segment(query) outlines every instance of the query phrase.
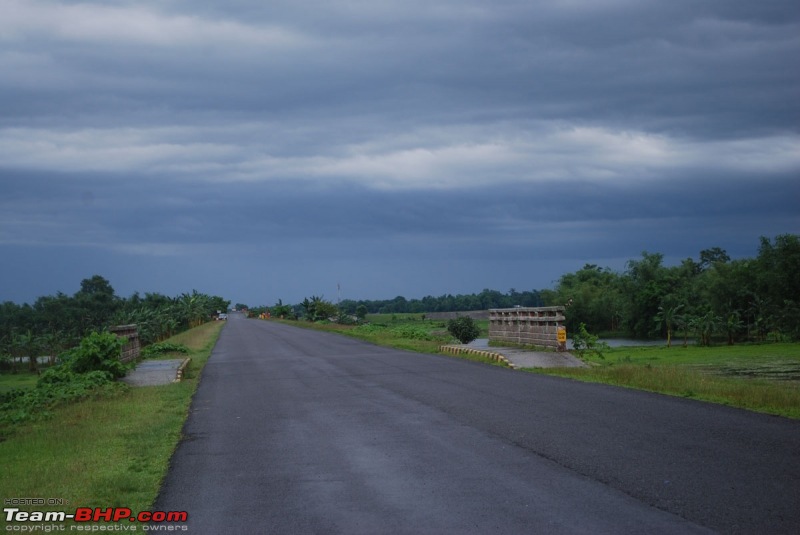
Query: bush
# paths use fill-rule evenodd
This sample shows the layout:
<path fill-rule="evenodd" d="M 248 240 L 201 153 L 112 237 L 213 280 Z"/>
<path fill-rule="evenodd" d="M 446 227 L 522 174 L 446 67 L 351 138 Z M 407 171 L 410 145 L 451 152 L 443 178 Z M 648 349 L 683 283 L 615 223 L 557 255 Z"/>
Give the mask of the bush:
<path fill-rule="evenodd" d="M 65 363 L 48 369 L 41 374 L 36 385 L 38 387 L 46 385 L 54 385 L 66 383 L 73 381 L 76 375 Z"/>
<path fill-rule="evenodd" d="M 341 325 L 357 325 L 359 321 L 356 317 L 345 313 L 341 313 L 336 319 L 337 323 Z"/>
<path fill-rule="evenodd" d="M 189 353 L 189 349 L 186 345 L 167 342 L 163 342 L 150 345 L 141 350 L 140 355 L 141 358 L 151 358 L 161 354 L 175 352 L 184 354 Z"/>
<path fill-rule="evenodd" d="M 480 336 L 480 330 L 473 319 L 465 316 L 452 319 L 447 322 L 447 328 L 448 332 L 463 344 L 467 344 Z"/>
<path fill-rule="evenodd" d="M 389 330 L 393 335 L 401 338 L 417 340 L 435 340 L 436 338 L 429 333 L 427 327 L 420 327 L 409 325 L 400 325 L 389 328 Z"/>
<path fill-rule="evenodd" d="M 113 379 L 122 377 L 126 374 L 128 367 L 119 360 L 124 342 L 114 334 L 93 332 L 81 340 L 80 346 L 69 351 L 65 356 L 65 361 L 69 369 L 74 372 L 80 374 L 93 371 L 101 371 L 109 373 Z"/>
<path fill-rule="evenodd" d="M 373 323 L 369 323 L 367 324 L 363 324 L 356 327 L 351 331 L 362 334 L 376 334 L 383 333 L 387 331 L 387 326 Z"/>
<path fill-rule="evenodd" d="M 82 340 L 79 346 L 61 356 L 62 363 L 43 372 L 33 389 L 15 390 L 0 397 L 0 423 L 17 423 L 48 416 L 48 409 L 58 405 L 100 394 L 126 388 L 122 384 L 112 381 L 116 378 L 124 376 L 128 367 L 118 360 L 123 343 L 117 336 L 109 333 L 98 333 L 94 332 Z"/>
<path fill-rule="evenodd" d="M 14 390 L 0 397 L 0 423 L 16 423 L 43 418 L 49 416 L 49 409 L 60 405 L 106 392 L 115 391 L 126 387 L 121 384 L 112 381 L 111 373 L 104 371 L 92 371 L 80 374 L 72 371 L 64 364 L 49 369 L 42 374 L 34 388 L 22 390 Z"/>
<path fill-rule="evenodd" d="M 5 404 L 9 403 L 18 398 L 25 395 L 28 390 L 21 388 L 15 388 L 0 394 L 0 409 Z"/>
<path fill-rule="evenodd" d="M 578 353 L 579 358 L 583 359 L 586 353 L 593 353 L 604 360 L 604 352 L 610 349 L 606 342 L 600 341 L 598 335 L 593 335 L 588 332 L 584 323 L 580 323 L 578 331 L 572 335 L 573 341 L 573 351 Z"/>

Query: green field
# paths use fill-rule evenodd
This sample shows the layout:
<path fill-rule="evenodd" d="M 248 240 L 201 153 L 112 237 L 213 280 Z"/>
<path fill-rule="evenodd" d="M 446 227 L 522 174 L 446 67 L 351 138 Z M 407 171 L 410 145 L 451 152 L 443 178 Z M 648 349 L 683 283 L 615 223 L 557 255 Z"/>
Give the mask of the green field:
<path fill-rule="evenodd" d="M 0 473 L 0 498 L 55 498 L 69 501 L 66 506 L 43 507 L 43 510 L 71 510 L 77 507 L 127 507 L 136 512 L 148 510 L 152 505 L 168 467 L 168 462 L 179 440 L 201 369 L 209 357 L 224 322 L 210 322 L 173 337 L 168 341 L 187 346 L 192 360 L 182 382 L 161 386 L 121 389 L 111 396 L 86 400 L 54 409 L 52 418 L 0 429 L 0 456 L 3 460 L 3 469 Z"/>
<path fill-rule="evenodd" d="M 773 344 L 724 345 L 708 347 L 695 346 L 649 347 L 629 347 L 615 348 L 604 352 L 604 360 L 594 355 L 585 359 L 592 367 L 586 369 L 564 368 L 527 371 L 646 390 L 723 404 L 793 418 L 800 418 L 800 344 L 777 343 Z"/>
<path fill-rule="evenodd" d="M 26 370 L 15 373 L 8 373 L 0 374 L 0 394 L 13 390 L 18 389 L 32 388 L 37 383 L 38 375 L 30 373 Z"/>

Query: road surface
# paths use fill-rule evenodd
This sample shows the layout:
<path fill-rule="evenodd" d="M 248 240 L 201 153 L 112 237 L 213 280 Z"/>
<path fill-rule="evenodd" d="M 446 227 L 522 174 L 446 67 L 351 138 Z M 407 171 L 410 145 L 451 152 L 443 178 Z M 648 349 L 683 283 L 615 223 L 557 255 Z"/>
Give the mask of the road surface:
<path fill-rule="evenodd" d="M 204 372 L 180 444 L 154 509 L 163 511 L 188 510 L 190 533 L 496 534 L 545 533 L 797 533 L 800 522 L 800 426 L 797 422 L 693 401 L 521 372 L 441 356 L 423 355 L 383 348 L 340 336 L 231 315 Z"/>

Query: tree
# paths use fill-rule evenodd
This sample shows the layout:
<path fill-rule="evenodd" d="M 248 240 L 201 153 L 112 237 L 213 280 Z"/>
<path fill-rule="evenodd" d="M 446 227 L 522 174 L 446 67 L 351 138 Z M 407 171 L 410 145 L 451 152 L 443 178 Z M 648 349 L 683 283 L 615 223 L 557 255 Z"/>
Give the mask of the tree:
<path fill-rule="evenodd" d="M 453 319 L 447 321 L 447 331 L 463 344 L 467 344 L 480 336 L 480 331 L 477 325 L 473 319 L 467 316 L 464 316 Z"/>
<path fill-rule="evenodd" d="M 33 305 L 17 305 L 11 302 L 0 303 L 0 354 L 14 355 L 27 358 L 30 354 L 54 356 L 75 345 L 90 332 L 103 330 L 114 324 L 137 324 L 140 340 L 143 345 L 159 341 L 189 327 L 198 325 L 208 320 L 214 311 L 227 309 L 230 302 L 219 297 L 200 293 L 196 291 L 174 298 L 148 292 L 144 297 L 135 292 L 129 299 L 118 298 L 109 282 L 99 274 L 81 281 L 80 290 L 72 296 L 59 292 L 54 296 L 43 296 L 38 298 Z M 34 360 L 29 366 L 37 366 Z"/>
<path fill-rule="evenodd" d="M 113 288 L 107 279 L 95 274 L 92 278 L 81 280 L 81 288 L 74 296 L 75 302 L 80 311 L 80 335 L 82 336 L 91 331 L 104 329 L 117 309 L 119 303 Z"/>
<path fill-rule="evenodd" d="M 739 311 L 733 311 L 727 315 L 724 325 L 727 336 L 728 345 L 733 345 L 736 335 L 744 328 L 744 324 L 740 317 Z"/>
<path fill-rule="evenodd" d="M 340 315 L 339 309 L 334 303 L 325 300 L 321 300 L 317 305 L 315 310 L 316 314 L 316 321 L 320 321 L 329 320 L 336 317 Z"/>
<path fill-rule="evenodd" d="M 327 320 L 338 315 L 339 311 L 336 305 L 328 301 L 324 300 L 322 296 L 313 296 L 312 294 L 311 298 L 305 298 L 301 305 L 304 311 L 304 315 L 307 321 L 313 322 Z"/>
<path fill-rule="evenodd" d="M 81 322 L 82 314 L 77 305 L 77 300 L 59 292 L 54 296 L 44 296 L 37 299 L 33 306 L 36 317 L 36 328 L 40 333 L 57 334 L 63 338 L 69 338 L 76 342 L 79 338 L 78 326 Z"/>
<path fill-rule="evenodd" d="M 698 296 L 700 303 L 697 308 L 701 310 L 705 307 L 710 307 L 716 315 L 725 318 L 733 314 L 740 316 L 744 315 L 749 307 L 754 286 L 754 281 L 759 276 L 754 271 L 754 263 L 747 260 L 737 260 L 728 262 L 717 262 L 700 274 L 694 292 Z"/>
<path fill-rule="evenodd" d="M 293 311 L 291 306 L 283 304 L 280 298 L 277 303 L 272 307 L 270 311 L 273 316 L 283 319 L 284 318 L 289 318 L 296 319 L 292 316 L 294 316 Z"/>
<path fill-rule="evenodd" d="M 301 304 L 304 312 L 303 317 L 308 321 L 315 321 L 315 315 L 316 303 L 322 298 L 312 295 L 310 299 L 306 297 Z"/>
<path fill-rule="evenodd" d="M 756 281 L 756 292 L 761 298 L 770 302 L 774 308 L 770 318 L 772 323 L 772 329 L 788 334 L 794 338 L 800 338 L 800 325 L 796 322 L 797 316 L 794 312 L 800 302 L 800 236 L 787 234 L 776 236 L 773 243 L 767 237 L 762 237 L 754 273 Z"/>
<path fill-rule="evenodd" d="M 682 304 L 674 305 L 667 304 L 658 306 L 658 313 L 655 318 L 656 323 L 665 327 L 667 339 L 667 347 L 671 347 L 671 343 L 673 328 L 674 323 L 675 325 L 678 313 L 683 306 Z"/>
<path fill-rule="evenodd" d="M 28 358 L 29 368 L 31 373 L 36 373 L 38 369 L 38 363 L 37 359 L 39 355 L 40 340 L 30 329 L 23 333 L 14 333 L 13 338 L 13 346 L 16 350 L 16 358 Z"/>
<path fill-rule="evenodd" d="M 624 282 L 624 292 L 627 302 L 626 313 L 625 315 L 629 332 L 635 337 L 644 338 L 652 334 L 653 319 L 657 314 L 662 301 L 668 293 L 666 270 L 662 265 L 663 255 L 643 252 L 641 260 L 632 260 L 628 262 L 628 268 Z"/>
<path fill-rule="evenodd" d="M 718 247 L 714 247 L 709 249 L 705 249 L 700 252 L 700 269 L 703 270 L 715 264 L 729 262 L 731 259 L 724 249 Z"/>
<path fill-rule="evenodd" d="M 762 341 L 766 339 L 767 334 L 772 327 L 773 319 L 775 312 L 772 302 L 768 299 L 765 299 L 756 294 L 752 296 L 748 310 L 748 314 L 753 320 L 752 326 L 755 331 L 757 341 Z"/>
<path fill-rule="evenodd" d="M 712 336 L 720 326 L 721 320 L 712 310 L 708 310 L 704 315 L 695 317 L 693 321 L 693 325 L 695 328 L 698 335 L 700 345 L 707 346 L 711 345 Z"/>
<path fill-rule="evenodd" d="M 78 293 L 79 294 L 95 296 L 104 296 L 109 299 L 114 297 L 115 292 L 109 281 L 100 275 L 95 275 L 88 279 L 83 279 L 80 284 L 80 289 Z"/>
<path fill-rule="evenodd" d="M 692 316 L 688 314 L 683 313 L 675 315 L 674 320 L 675 325 L 677 329 L 683 332 L 683 345 L 685 348 L 688 344 L 689 331 L 692 326 Z"/>
<path fill-rule="evenodd" d="M 573 274 L 565 274 L 560 278 L 557 289 L 556 294 L 552 297 L 543 292 L 548 298 L 548 304 L 552 306 L 570 304 L 566 324 L 569 331 L 577 331 L 580 321 L 586 324 L 593 330 L 609 330 L 613 331 L 618 329 L 623 306 L 623 301 L 620 289 L 620 280 L 619 276 L 606 268 L 601 268 L 592 264 L 586 264 L 582 269 Z"/>
<path fill-rule="evenodd" d="M 187 322 L 190 328 L 198 326 L 204 323 L 212 313 L 208 306 L 208 297 L 196 291 L 198 290 L 193 290 L 191 294 L 185 293 L 181 295 L 179 300 L 180 310 L 184 320 Z"/>

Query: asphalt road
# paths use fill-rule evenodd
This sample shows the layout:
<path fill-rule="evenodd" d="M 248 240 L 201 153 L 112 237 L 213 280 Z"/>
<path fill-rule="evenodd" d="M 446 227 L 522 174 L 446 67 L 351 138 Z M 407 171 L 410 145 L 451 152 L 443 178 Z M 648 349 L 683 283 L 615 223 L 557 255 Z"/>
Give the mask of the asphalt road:
<path fill-rule="evenodd" d="M 670 397 L 531 374 L 439 356 L 417 354 L 377 347 L 344 337 L 231 315 L 202 377 L 184 433 L 154 510 L 188 510 L 190 533 L 498 534 L 503 533 L 797 533 L 800 528 L 800 424 L 794 421 Z"/>

